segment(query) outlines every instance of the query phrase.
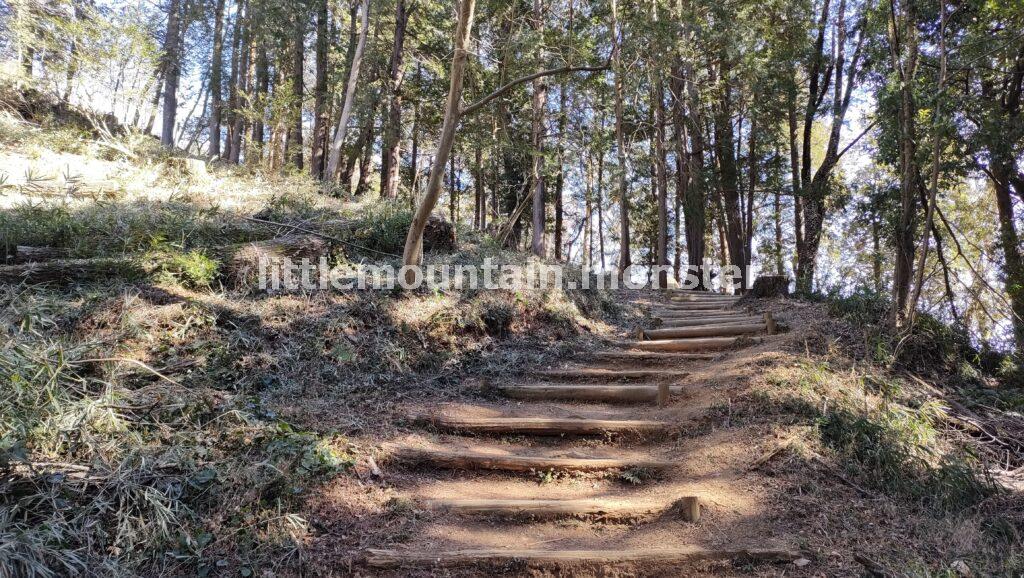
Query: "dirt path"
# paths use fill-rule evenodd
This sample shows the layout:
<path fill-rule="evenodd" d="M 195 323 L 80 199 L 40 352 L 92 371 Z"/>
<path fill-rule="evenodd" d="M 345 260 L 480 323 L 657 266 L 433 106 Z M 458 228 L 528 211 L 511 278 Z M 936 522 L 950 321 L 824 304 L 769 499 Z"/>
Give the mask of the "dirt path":
<path fill-rule="evenodd" d="M 407 408 L 421 430 L 389 445 L 388 472 L 411 509 L 426 511 L 431 521 L 399 549 L 367 549 L 364 563 L 372 575 L 480 574 L 496 567 L 510 571 L 578 575 L 608 574 L 612 568 L 630 575 L 663 575 L 667 573 L 724 572 L 743 566 L 791 562 L 803 557 L 793 539 L 776 535 L 761 500 L 764 480 L 749 477 L 750 447 L 733 432 L 701 428 L 699 418 L 722 401 L 721 390 L 713 391 L 704 384 L 742 376 L 728 375 L 729 358 L 749 345 L 770 339 L 775 327 L 771 316 L 754 316 L 731 297 L 674 291 L 649 304 L 659 327 L 618 341 L 605 351 L 583 351 L 558 366 L 529 372 L 487 385 L 484 402 Z"/>

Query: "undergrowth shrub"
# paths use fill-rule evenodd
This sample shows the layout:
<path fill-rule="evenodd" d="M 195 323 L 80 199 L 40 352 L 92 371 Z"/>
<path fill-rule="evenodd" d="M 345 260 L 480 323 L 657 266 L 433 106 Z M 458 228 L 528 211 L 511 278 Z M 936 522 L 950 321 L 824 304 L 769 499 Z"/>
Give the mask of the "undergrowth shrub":
<path fill-rule="evenodd" d="M 69 249 L 73 257 L 89 257 L 135 253 L 154 249 L 173 248 L 189 250 L 198 247 L 208 247 L 256 240 L 264 234 L 243 225 L 218 209 L 199 206 L 185 201 L 136 201 L 131 203 L 99 202 L 76 208 L 65 203 L 23 204 L 0 212 L 0 244 L 9 247 L 20 245 L 59 247 Z"/>
<path fill-rule="evenodd" d="M 344 441 L 300 431 L 247 405 L 214 407 L 207 398 L 173 386 L 149 393 L 181 405 L 197 405 L 197 411 L 154 412 L 154 405 L 135 399 L 135 393 L 96 373 L 95 363 L 88 360 L 94 346 L 47 339 L 10 339 L 0 345 L 0 544 L 0 569 L 8 575 L 46 578 L 71 575 L 149 575 L 148 570 L 170 562 L 180 570 L 191 568 L 201 574 L 223 561 L 235 565 L 267 563 L 295 550 L 307 536 L 306 521 L 292 512 L 310 487 L 354 464 Z M 211 531 L 224 523 L 232 540 L 223 545 Z"/>
<path fill-rule="evenodd" d="M 406 236 L 412 221 L 412 212 L 406 207 L 398 203 L 380 202 L 369 206 L 357 219 L 347 240 L 376 251 L 399 255 L 403 252 Z M 359 252 L 359 248 L 355 248 L 355 252 Z"/>
<path fill-rule="evenodd" d="M 210 287 L 217 278 L 220 266 L 218 262 L 199 250 L 184 252 L 177 252 L 161 256 L 161 271 L 157 278 L 164 277 L 168 280 L 178 283 L 186 287 L 196 289 Z"/>
<path fill-rule="evenodd" d="M 843 458 L 848 473 L 867 484 L 890 495 L 920 502 L 936 511 L 958 511 L 974 505 L 996 491 L 992 481 L 980 474 L 974 459 L 966 453 L 948 453 L 937 457 L 934 448 L 936 433 L 926 411 L 907 411 L 889 407 L 877 411 L 857 412 L 845 408 L 833 411 L 822 419 L 819 426 L 822 441 Z"/>
<path fill-rule="evenodd" d="M 868 355 L 871 361 L 889 366 L 894 366 L 927 375 L 939 372 L 957 376 L 964 383 L 978 382 L 982 375 L 982 358 L 965 331 L 954 328 L 926 313 L 918 313 L 912 332 L 908 335 L 894 332 L 887 323 L 891 308 L 889 297 L 861 288 L 848 296 L 829 294 L 826 299 L 831 314 L 848 322 L 863 332 Z"/>

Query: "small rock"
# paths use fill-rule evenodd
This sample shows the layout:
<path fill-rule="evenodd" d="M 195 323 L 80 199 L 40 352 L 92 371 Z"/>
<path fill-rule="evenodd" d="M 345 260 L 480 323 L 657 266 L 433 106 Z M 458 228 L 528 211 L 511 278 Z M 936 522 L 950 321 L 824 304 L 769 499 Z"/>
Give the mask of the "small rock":
<path fill-rule="evenodd" d="M 804 567 L 811 563 L 809 559 L 801 557 L 792 563 L 798 567 Z"/>
<path fill-rule="evenodd" d="M 972 578 L 974 574 L 970 567 L 962 560 L 956 560 L 950 565 L 950 569 L 954 571 L 957 575 L 966 578 Z"/>

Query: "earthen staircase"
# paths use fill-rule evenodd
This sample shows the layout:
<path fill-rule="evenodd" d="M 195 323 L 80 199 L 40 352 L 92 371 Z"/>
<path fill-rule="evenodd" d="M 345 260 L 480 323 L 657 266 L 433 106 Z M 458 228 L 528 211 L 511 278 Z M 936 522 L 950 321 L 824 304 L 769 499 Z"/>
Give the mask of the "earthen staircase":
<path fill-rule="evenodd" d="M 403 443 L 389 447 L 391 461 L 428 471 L 448 471 L 447 491 L 409 492 L 416 508 L 452 518 L 469 527 L 450 526 L 437 530 L 431 538 L 414 540 L 400 548 L 366 550 L 365 564 L 374 569 L 432 568 L 512 563 L 539 566 L 631 564 L 641 567 L 724 559 L 790 561 L 801 556 L 797 550 L 752 544 L 713 548 L 675 543 L 633 545 L 628 541 L 607 545 L 604 541 L 546 545 L 523 541 L 523 524 L 568 517 L 591 523 L 617 518 L 638 521 L 664 516 L 694 524 L 700 524 L 702 495 L 620 491 L 585 496 L 559 486 L 556 475 L 565 472 L 630 472 L 663 479 L 679 466 L 668 439 L 686 424 L 655 418 L 651 415 L 685 393 L 687 366 L 719 357 L 776 332 L 772 314 L 753 315 L 732 296 L 673 290 L 648 303 L 657 326 L 614 344 L 612 349 L 589 353 L 560 368 L 530 372 L 519 381 L 489 385 L 490 394 L 502 401 L 484 411 L 434 411 L 410 416 L 418 423 L 444 437 L 442 443 Z M 611 448 L 578 443 L 588 435 L 614 441 Z M 496 435 L 513 439 L 512 448 L 488 440 Z M 504 484 L 494 471 L 515 478 Z M 537 484 L 545 475 L 556 483 Z"/>

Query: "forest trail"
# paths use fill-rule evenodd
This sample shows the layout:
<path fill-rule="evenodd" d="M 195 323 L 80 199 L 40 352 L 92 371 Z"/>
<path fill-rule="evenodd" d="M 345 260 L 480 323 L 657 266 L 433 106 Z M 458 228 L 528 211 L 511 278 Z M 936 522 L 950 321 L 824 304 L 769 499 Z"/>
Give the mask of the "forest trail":
<path fill-rule="evenodd" d="M 756 492 L 745 484 L 747 465 L 743 441 L 700 428 L 700 418 L 720 401 L 702 386 L 701 379 L 746 346 L 768 339 L 776 332 L 772 315 L 755 316 L 732 296 L 671 290 L 649 305 L 656 326 L 612 343 L 611 348 L 579 352 L 556 367 L 527 371 L 500 383 L 486 383 L 483 403 L 452 403 L 408 410 L 410 419 L 421 425 L 422 434 L 412 435 L 387 447 L 390 468 L 405 472 L 397 486 L 411 508 L 426 512 L 430 521 L 401 548 L 366 550 L 365 562 L 375 572 L 430 573 L 440 568 L 470 570 L 491 564 L 514 570 L 543 568 L 587 576 L 591 569 L 617 565 L 645 574 L 715 563 L 791 562 L 803 558 L 795 543 L 776 536 L 760 510 Z M 710 508 L 717 513 L 709 526 L 701 517 Z"/>

